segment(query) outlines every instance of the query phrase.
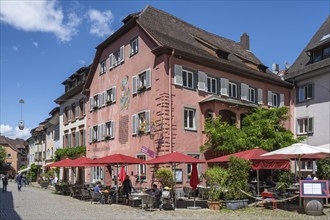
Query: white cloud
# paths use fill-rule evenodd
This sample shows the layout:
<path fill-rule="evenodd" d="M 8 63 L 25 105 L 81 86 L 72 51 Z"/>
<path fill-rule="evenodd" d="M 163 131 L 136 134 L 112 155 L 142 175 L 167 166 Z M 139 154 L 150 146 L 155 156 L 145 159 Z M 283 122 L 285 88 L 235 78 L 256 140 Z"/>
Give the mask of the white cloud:
<path fill-rule="evenodd" d="M 16 51 L 18 51 L 18 47 L 16 46 L 12 46 L 12 49 Z"/>
<path fill-rule="evenodd" d="M 91 22 L 90 33 L 92 34 L 100 37 L 104 37 L 109 35 L 113 33 L 113 31 L 111 28 L 111 24 L 114 18 L 112 13 L 110 10 L 104 11 L 102 12 L 95 9 L 90 9 L 87 14 L 89 19 L 90 24 Z"/>
<path fill-rule="evenodd" d="M 79 60 L 78 62 L 83 65 L 86 63 L 85 60 Z"/>
<path fill-rule="evenodd" d="M 37 49 L 39 45 L 38 42 L 33 41 L 32 43 Z"/>
<path fill-rule="evenodd" d="M 4 23 L 10 25 L 19 30 L 22 30 L 28 32 L 39 32 L 52 33 L 62 42 L 67 42 L 71 40 L 73 36 L 78 32 L 76 28 L 80 23 L 80 19 L 72 13 L 70 13 L 67 19 L 66 25 L 64 19 L 65 17 L 63 11 L 59 3 L 55 0 L 49 1 L 0 1 L 0 20 Z"/>
<path fill-rule="evenodd" d="M 19 130 L 19 128 L 17 127 L 14 128 L 9 125 L 1 124 L 0 127 L 0 131 L 1 135 L 5 136 L 9 138 L 15 139 L 17 138 L 26 139 L 30 137 L 30 128 L 24 128 L 23 130 Z"/>

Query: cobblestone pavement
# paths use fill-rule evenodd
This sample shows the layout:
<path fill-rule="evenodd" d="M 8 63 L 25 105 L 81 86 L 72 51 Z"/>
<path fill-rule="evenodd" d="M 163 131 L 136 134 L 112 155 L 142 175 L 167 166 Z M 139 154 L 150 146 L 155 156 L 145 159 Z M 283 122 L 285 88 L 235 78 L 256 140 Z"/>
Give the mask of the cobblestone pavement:
<path fill-rule="evenodd" d="M 183 209 L 177 209 L 174 211 L 147 211 L 122 205 L 106 205 L 92 204 L 88 202 L 79 201 L 68 196 L 56 195 L 52 190 L 48 190 L 32 187 L 23 187 L 21 192 L 18 191 L 14 183 L 9 183 L 8 188 L 8 192 L 0 192 L 0 219 L 16 220 L 17 219 L 93 219 L 167 219 L 230 219 L 308 219 L 330 219 L 330 208 L 324 210 L 325 215 L 316 217 L 298 213 L 295 211 L 285 211 L 280 209 L 272 210 L 252 207 L 240 210 L 234 211 L 223 209 L 220 211 L 212 211 L 208 209 L 193 210 Z"/>

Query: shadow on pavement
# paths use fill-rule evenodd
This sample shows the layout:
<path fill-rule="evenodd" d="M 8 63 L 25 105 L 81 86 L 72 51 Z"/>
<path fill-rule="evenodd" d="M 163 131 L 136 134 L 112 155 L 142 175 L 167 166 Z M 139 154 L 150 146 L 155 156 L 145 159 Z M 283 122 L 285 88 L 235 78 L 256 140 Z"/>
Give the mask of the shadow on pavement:
<path fill-rule="evenodd" d="M 3 192 L 1 187 L 0 194 L 0 220 L 20 220 L 22 219 L 16 212 L 14 208 L 14 206 L 13 195 L 11 191 Z"/>

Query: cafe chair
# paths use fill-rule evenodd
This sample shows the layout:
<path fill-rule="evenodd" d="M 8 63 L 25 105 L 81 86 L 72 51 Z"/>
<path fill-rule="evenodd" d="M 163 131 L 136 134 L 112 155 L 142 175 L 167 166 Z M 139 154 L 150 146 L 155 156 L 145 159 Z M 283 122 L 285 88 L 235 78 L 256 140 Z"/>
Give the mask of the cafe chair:
<path fill-rule="evenodd" d="M 262 203 L 265 208 L 265 203 L 269 203 L 271 202 L 272 204 L 272 208 L 273 210 L 277 208 L 277 203 L 276 198 L 275 198 L 273 193 L 271 192 L 263 192 L 261 193 L 262 199 Z"/>

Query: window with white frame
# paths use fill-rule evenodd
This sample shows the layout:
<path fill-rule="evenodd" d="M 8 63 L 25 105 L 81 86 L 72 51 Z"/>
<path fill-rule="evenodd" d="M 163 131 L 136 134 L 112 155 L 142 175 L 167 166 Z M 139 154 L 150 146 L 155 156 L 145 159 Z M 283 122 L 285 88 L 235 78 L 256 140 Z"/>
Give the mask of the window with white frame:
<path fill-rule="evenodd" d="M 188 130 L 194 130 L 198 129 L 196 127 L 196 109 L 188 108 L 184 108 L 184 128 Z"/>
<path fill-rule="evenodd" d="M 96 142 L 98 139 L 98 134 L 99 130 L 98 132 L 98 126 L 94 126 L 93 128 L 92 135 L 92 142 Z"/>
<path fill-rule="evenodd" d="M 147 178 L 146 179 L 147 167 L 145 164 L 140 164 L 138 165 L 137 166 L 137 170 L 136 181 L 139 182 L 146 182 Z M 137 155 L 137 158 L 141 160 L 146 160 L 146 155 L 144 155 L 140 154 L 142 155 Z"/>
<path fill-rule="evenodd" d="M 256 92 L 254 88 L 249 88 L 249 94 L 248 98 L 250 102 L 255 103 L 256 99 Z"/>
<path fill-rule="evenodd" d="M 130 49 L 131 47 L 130 52 L 130 56 L 134 55 L 134 54 L 138 53 L 139 48 L 137 47 L 139 47 L 138 44 L 138 37 L 136 37 L 130 41 Z"/>
<path fill-rule="evenodd" d="M 93 103 L 94 101 L 93 107 L 94 109 L 98 108 L 100 102 L 99 98 L 99 94 L 95 95 L 93 98 Z"/>
<path fill-rule="evenodd" d="M 182 69 L 182 86 L 193 89 L 194 87 L 193 72 L 186 70 Z"/>
<path fill-rule="evenodd" d="M 280 94 L 270 91 L 268 91 L 268 106 L 275 107 L 280 107 L 284 106 L 284 94 Z"/>
<path fill-rule="evenodd" d="M 229 82 L 229 86 L 228 88 L 229 92 L 228 90 L 229 97 L 233 98 L 237 98 L 237 84 L 232 82 Z"/>
<path fill-rule="evenodd" d="M 142 93 L 143 92 L 147 89 L 151 88 L 151 69 L 149 68 L 134 76 L 133 75 L 132 82 L 132 94 Z"/>
<path fill-rule="evenodd" d="M 272 101 L 273 105 L 271 105 L 277 107 L 278 105 L 278 94 L 274 93 L 272 95 Z"/>
<path fill-rule="evenodd" d="M 101 167 L 92 167 L 92 171 L 91 174 L 92 172 L 91 179 L 92 177 L 92 182 L 94 182 L 94 183 L 98 181 L 102 181 L 100 182 L 102 183 L 104 176 L 104 171 L 103 169 L 105 168 Z"/>
<path fill-rule="evenodd" d="M 109 104 L 114 103 L 116 99 L 116 87 L 114 87 L 110 88 L 110 89 L 106 91 L 106 103 Z"/>
<path fill-rule="evenodd" d="M 301 170 L 306 170 L 304 171 L 309 170 L 309 171 L 313 170 L 313 161 L 302 161 L 301 164 Z"/>
<path fill-rule="evenodd" d="M 105 139 L 107 140 L 115 138 L 114 137 L 115 123 L 114 121 L 110 121 L 106 123 L 105 126 Z"/>
<path fill-rule="evenodd" d="M 192 171 L 192 164 L 187 164 L 187 171 L 186 169 L 187 173 L 186 172 L 187 176 L 187 181 L 191 180 L 190 179 L 190 178 Z M 197 154 L 192 154 L 188 153 L 187 155 L 197 159 L 199 159 L 199 156 L 201 155 Z M 198 173 L 199 175 L 199 166 L 197 166 Z"/>
<path fill-rule="evenodd" d="M 208 92 L 213 93 L 217 93 L 217 79 L 212 77 L 207 77 L 207 88 Z"/>
<path fill-rule="evenodd" d="M 306 84 L 308 85 L 300 86 L 298 89 L 298 102 L 302 102 L 307 101 L 313 98 L 313 84 Z"/>
<path fill-rule="evenodd" d="M 110 54 L 109 56 L 110 64 L 110 69 L 111 69 L 119 65 L 124 62 L 124 47 L 123 45 L 120 49 L 115 52 Z"/>
<path fill-rule="evenodd" d="M 132 134 L 135 135 L 142 135 L 150 132 L 150 110 L 146 110 L 133 115 L 132 116 Z"/>
<path fill-rule="evenodd" d="M 297 134 L 300 135 L 308 134 L 313 133 L 313 118 L 300 118 L 302 119 L 297 119 Z"/>
<path fill-rule="evenodd" d="M 107 62 L 103 61 L 101 62 L 100 63 L 100 75 L 104 74 L 106 71 L 106 63 Z"/>

